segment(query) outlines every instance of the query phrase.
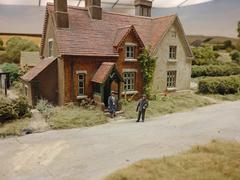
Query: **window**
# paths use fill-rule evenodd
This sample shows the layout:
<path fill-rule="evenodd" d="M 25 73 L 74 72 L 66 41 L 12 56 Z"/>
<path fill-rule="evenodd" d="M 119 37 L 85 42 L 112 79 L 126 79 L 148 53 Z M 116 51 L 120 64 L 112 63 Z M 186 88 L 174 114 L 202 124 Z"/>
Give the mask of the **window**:
<path fill-rule="evenodd" d="M 84 95 L 85 91 L 85 74 L 83 73 L 79 73 L 78 76 L 78 95 Z"/>
<path fill-rule="evenodd" d="M 176 35 L 176 31 L 171 31 L 171 37 L 176 38 L 177 34 Z"/>
<path fill-rule="evenodd" d="M 176 71 L 168 71 L 167 74 L 167 88 L 175 88 L 176 86 Z"/>
<path fill-rule="evenodd" d="M 129 45 L 125 46 L 125 55 L 126 59 L 134 59 L 134 53 L 135 47 L 132 45 Z"/>
<path fill-rule="evenodd" d="M 177 46 L 170 46 L 169 49 L 169 59 L 176 59 L 177 53 Z"/>
<path fill-rule="evenodd" d="M 151 16 L 150 12 L 150 8 L 146 7 L 141 7 L 141 16 L 149 16 L 150 17 Z"/>
<path fill-rule="evenodd" d="M 123 72 L 124 84 L 124 90 L 127 91 L 134 91 L 135 89 L 135 79 L 136 73 L 134 72 L 125 72 L 124 74 Z"/>
<path fill-rule="evenodd" d="M 54 40 L 50 39 L 48 41 L 48 57 L 52 57 L 53 55 L 53 41 Z"/>

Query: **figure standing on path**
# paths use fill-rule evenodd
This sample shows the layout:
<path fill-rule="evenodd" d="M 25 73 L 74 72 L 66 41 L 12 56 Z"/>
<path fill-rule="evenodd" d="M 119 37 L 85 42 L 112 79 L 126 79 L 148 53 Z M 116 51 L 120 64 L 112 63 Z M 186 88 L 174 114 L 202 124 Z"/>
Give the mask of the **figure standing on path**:
<path fill-rule="evenodd" d="M 112 90 L 111 94 L 108 99 L 108 107 L 111 117 L 112 118 L 116 116 L 116 113 L 115 115 L 117 106 L 116 103 L 116 99 L 114 95 L 114 93 Z"/>
<path fill-rule="evenodd" d="M 136 112 L 138 112 L 138 118 L 136 122 L 139 122 L 141 117 L 142 117 L 142 122 L 144 122 L 145 118 L 145 114 L 146 110 L 148 107 L 148 101 L 145 94 L 144 93 L 142 97 L 139 101 L 137 107 Z"/>

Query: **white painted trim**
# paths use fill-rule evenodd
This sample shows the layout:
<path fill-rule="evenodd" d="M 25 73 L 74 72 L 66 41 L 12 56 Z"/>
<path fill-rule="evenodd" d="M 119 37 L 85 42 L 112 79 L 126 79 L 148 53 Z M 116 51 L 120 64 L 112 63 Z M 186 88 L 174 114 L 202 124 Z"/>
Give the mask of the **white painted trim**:
<path fill-rule="evenodd" d="M 133 69 L 132 67 L 132 69 L 130 68 L 128 69 L 123 69 L 123 73 L 128 72 L 137 72 L 137 69 Z"/>
<path fill-rule="evenodd" d="M 77 99 L 83 99 L 87 98 L 87 95 L 81 95 L 77 96 Z"/>
<path fill-rule="evenodd" d="M 168 62 L 175 63 L 177 62 L 177 59 L 168 59 Z"/>
<path fill-rule="evenodd" d="M 128 62 L 137 62 L 139 60 L 136 59 L 132 59 L 128 58 L 130 59 L 126 58 L 125 57 L 125 61 Z"/>
<path fill-rule="evenodd" d="M 125 45 L 126 46 L 137 46 L 137 44 L 135 43 L 130 42 L 126 42 Z"/>
<path fill-rule="evenodd" d="M 80 70 L 76 71 L 76 74 L 87 74 L 87 71 L 85 70 Z"/>
<path fill-rule="evenodd" d="M 124 95 L 127 94 L 125 95 L 137 94 L 139 92 L 137 91 L 125 91 L 120 94 Z"/>
<path fill-rule="evenodd" d="M 173 88 L 167 88 L 168 91 L 173 92 L 171 91 L 176 91 L 178 89 L 175 87 L 171 87 Z"/>

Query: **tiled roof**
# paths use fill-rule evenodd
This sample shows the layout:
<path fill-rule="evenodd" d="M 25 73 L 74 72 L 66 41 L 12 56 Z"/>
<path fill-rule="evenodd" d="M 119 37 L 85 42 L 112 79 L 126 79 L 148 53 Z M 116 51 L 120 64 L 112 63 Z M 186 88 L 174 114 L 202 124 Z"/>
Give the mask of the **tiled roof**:
<path fill-rule="evenodd" d="M 40 58 L 38 50 L 37 52 L 29 52 L 21 51 L 21 55 L 20 62 L 21 67 L 25 66 L 25 65 L 34 67 L 35 66 L 40 62 Z"/>
<path fill-rule="evenodd" d="M 29 70 L 26 74 L 21 77 L 21 79 L 27 82 L 31 81 L 38 75 L 47 67 L 55 60 L 56 60 L 56 58 L 48 57 L 50 58 L 46 58 L 40 61 L 36 66 Z"/>
<path fill-rule="evenodd" d="M 93 82 L 100 83 L 104 83 L 108 76 L 111 72 L 115 65 L 115 63 L 107 62 L 103 62 L 100 67 L 99 67 L 97 71 L 93 77 L 91 81 Z"/>
<path fill-rule="evenodd" d="M 149 45 L 154 48 L 164 35 L 165 33 L 176 19 L 176 15 L 165 16 L 156 18 L 151 17 L 133 16 L 123 14 L 108 12 L 103 12 L 102 16 L 102 20 L 94 20 L 89 17 L 88 11 L 84 8 L 69 6 L 68 8 L 70 28 L 66 29 L 62 29 L 56 28 L 54 29 L 59 51 L 61 55 L 75 55 L 108 56 L 118 56 L 118 54 L 112 50 L 116 39 L 116 35 L 120 33 L 124 33 L 128 29 L 123 27 L 129 27 L 133 25 L 145 46 Z M 46 16 L 50 15 L 55 24 L 54 12 L 53 4 L 48 4 L 47 9 Z M 44 34 L 46 31 L 46 23 L 45 27 Z M 122 32 L 118 31 L 123 28 Z M 42 41 L 44 44 L 44 37 Z"/>

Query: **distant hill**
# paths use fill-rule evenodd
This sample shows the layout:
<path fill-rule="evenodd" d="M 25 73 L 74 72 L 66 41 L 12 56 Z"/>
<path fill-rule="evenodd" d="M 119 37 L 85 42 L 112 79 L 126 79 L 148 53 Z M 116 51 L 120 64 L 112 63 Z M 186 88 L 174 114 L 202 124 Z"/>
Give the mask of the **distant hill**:
<path fill-rule="evenodd" d="M 189 44 L 191 44 L 196 41 L 203 41 L 201 42 L 207 41 L 207 43 L 214 44 L 222 44 L 225 42 L 223 41 L 230 40 L 231 40 L 233 45 L 236 45 L 239 40 L 236 38 L 229 37 L 219 36 L 213 36 L 197 35 L 187 35 L 187 37 Z"/>

